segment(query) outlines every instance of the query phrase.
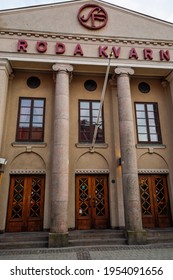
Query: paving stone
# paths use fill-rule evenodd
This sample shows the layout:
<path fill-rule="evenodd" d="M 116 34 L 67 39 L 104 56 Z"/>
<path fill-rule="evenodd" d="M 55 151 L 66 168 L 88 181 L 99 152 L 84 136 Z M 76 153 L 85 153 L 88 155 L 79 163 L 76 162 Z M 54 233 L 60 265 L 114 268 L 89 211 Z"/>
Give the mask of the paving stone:
<path fill-rule="evenodd" d="M 83 247 L 75 247 L 48 249 L 50 248 L 44 249 L 33 249 L 11 250 L 0 250 L 0 260 L 29 260 L 27 259 L 36 260 L 173 260 L 173 243 L 169 244 L 163 244 L 145 245 L 131 246 L 127 245 L 117 246 L 101 246 L 93 247 L 95 246 Z"/>

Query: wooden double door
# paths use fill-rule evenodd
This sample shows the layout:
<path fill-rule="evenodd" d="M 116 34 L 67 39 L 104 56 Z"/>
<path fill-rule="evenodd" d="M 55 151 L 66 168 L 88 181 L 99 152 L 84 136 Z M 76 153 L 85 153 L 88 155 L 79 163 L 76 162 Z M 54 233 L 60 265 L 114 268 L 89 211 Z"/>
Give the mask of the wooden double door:
<path fill-rule="evenodd" d="M 109 227 L 109 221 L 108 198 L 108 179 L 106 175 L 77 175 L 76 178 L 76 228 L 81 230 L 94 229 L 104 229 Z"/>
<path fill-rule="evenodd" d="M 139 175 L 139 181 L 141 200 L 142 216 L 143 226 L 147 228 L 162 227 L 168 227 L 172 226 L 172 222 L 170 206 L 169 199 L 167 183 L 167 179 L 165 175 Z"/>
<path fill-rule="evenodd" d="M 6 231 L 9 232 L 34 231 L 41 231 L 43 228 L 43 216 L 44 194 L 44 182 L 45 180 L 44 175 L 16 175 L 11 177 L 10 183 L 9 198 L 7 216 Z"/>

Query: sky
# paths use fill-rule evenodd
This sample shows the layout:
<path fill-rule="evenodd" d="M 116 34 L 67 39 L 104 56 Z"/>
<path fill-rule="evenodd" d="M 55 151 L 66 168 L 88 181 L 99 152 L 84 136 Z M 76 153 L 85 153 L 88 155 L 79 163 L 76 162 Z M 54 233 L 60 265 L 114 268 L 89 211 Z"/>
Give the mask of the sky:
<path fill-rule="evenodd" d="M 171 0 L 104 0 L 104 2 L 106 2 L 120 6 L 125 8 L 145 14 L 154 17 L 167 21 L 172 22 L 173 24 L 173 1 Z M 1 10 L 24 7 L 31 6 L 54 3 L 67 2 L 70 0 L 0 0 L 0 10 Z"/>

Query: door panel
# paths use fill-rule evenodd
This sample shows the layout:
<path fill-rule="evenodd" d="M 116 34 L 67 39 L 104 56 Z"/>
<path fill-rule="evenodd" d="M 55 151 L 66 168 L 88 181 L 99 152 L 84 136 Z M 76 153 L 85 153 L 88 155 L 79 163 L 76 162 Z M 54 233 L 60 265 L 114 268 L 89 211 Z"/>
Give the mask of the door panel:
<path fill-rule="evenodd" d="M 31 231 L 38 231 L 42 229 L 43 223 L 43 214 L 44 196 L 44 180 L 43 182 L 44 177 L 40 178 L 41 177 L 32 177 L 31 182 L 32 182 L 30 198 L 28 202 L 29 206 L 28 224 L 28 230 Z"/>
<path fill-rule="evenodd" d="M 93 210 L 93 227 L 96 228 L 107 228 L 108 226 L 108 198 L 107 185 L 107 181 L 105 177 L 94 177 L 93 179 L 94 183 L 94 187 L 92 195 L 93 197 L 93 201 L 94 205 Z"/>
<path fill-rule="evenodd" d="M 6 231 L 10 232 L 31 231 L 38 231 L 42 230 L 43 224 L 43 215 L 44 193 L 44 176 L 40 175 L 21 175 L 17 176 L 12 176 L 10 182 L 9 200 L 8 207 L 7 220 Z"/>
<path fill-rule="evenodd" d="M 166 176 L 162 175 L 139 175 L 139 182 L 141 197 L 142 218 L 143 222 L 143 226 L 146 227 L 152 228 L 153 227 L 167 227 L 172 226 L 172 221 L 170 207 L 169 203 L 169 199 Z"/>
<path fill-rule="evenodd" d="M 172 225 L 171 218 L 171 214 L 169 200 L 167 184 L 165 176 L 153 176 L 153 183 L 155 186 L 155 193 L 154 198 L 156 213 L 156 224 L 157 224 L 161 227 L 167 227 Z"/>
<path fill-rule="evenodd" d="M 106 228 L 109 226 L 108 203 L 108 195 L 107 176 L 103 175 L 94 176 L 86 175 L 80 175 L 76 177 L 76 225 L 77 229 Z"/>
<path fill-rule="evenodd" d="M 86 229 L 91 228 L 91 193 L 90 195 L 91 191 L 91 178 L 88 176 L 77 176 L 76 179 L 76 213 L 77 225 L 77 229 Z"/>

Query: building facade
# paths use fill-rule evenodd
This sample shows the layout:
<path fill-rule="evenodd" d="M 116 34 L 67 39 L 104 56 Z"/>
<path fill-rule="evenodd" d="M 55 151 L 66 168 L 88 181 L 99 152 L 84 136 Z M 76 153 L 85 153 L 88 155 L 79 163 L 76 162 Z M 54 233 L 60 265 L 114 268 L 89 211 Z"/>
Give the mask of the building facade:
<path fill-rule="evenodd" d="M 100 1 L 80 1 L 64 3 L 17 9 L 0 12 L 0 163 L 0 232 L 40 231 L 49 230 L 49 247 L 66 245 L 68 241 L 68 231 L 72 229 L 85 230 L 89 229 L 126 228 L 128 244 L 145 243 L 146 235 L 145 228 L 172 227 L 173 207 L 173 151 L 172 146 L 173 124 L 173 43 L 172 36 L 173 24 Z"/>

